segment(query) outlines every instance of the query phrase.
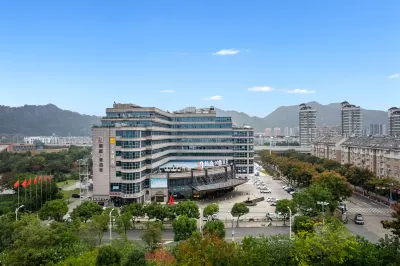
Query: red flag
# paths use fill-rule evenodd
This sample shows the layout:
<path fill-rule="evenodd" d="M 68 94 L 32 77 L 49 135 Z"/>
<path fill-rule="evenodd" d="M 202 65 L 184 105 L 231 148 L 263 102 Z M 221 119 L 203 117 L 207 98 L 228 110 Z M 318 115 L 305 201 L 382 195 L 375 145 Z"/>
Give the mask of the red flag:
<path fill-rule="evenodd" d="M 48 180 L 50 180 L 54 177 L 52 175 L 50 176 L 48 176 Z"/>
<path fill-rule="evenodd" d="M 30 186 L 31 184 L 31 178 L 30 178 L 27 184 L 27 186 Z"/>
<path fill-rule="evenodd" d="M 174 204 L 173 196 L 171 195 L 170 194 L 169 203 L 167 204 L 172 205 Z"/>
<path fill-rule="evenodd" d="M 33 182 L 36 186 L 37 182 L 37 177 L 35 177 Z"/>
<path fill-rule="evenodd" d="M 43 176 L 43 181 L 47 181 L 47 177 L 45 176 Z"/>
<path fill-rule="evenodd" d="M 27 184 L 26 178 L 22 184 L 22 187 L 26 188 Z"/>
<path fill-rule="evenodd" d="M 39 182 L 41 182 L 42 178 L 42 176 L 39 176 L 38 181 Z"/>
<path fill-rule="evenodd" d="M 19 180 L 16 180 L 18 181 L 14 184 L 14 188 L 17 188 L 19 185 Z"/>

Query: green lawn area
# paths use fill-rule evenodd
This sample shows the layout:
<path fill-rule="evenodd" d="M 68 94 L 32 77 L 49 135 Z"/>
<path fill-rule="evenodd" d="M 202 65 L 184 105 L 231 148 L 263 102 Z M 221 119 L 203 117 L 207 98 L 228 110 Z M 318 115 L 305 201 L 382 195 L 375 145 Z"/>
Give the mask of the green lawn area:
<path fill-rule="evenodd" d="M 71 186 L 75 184 L 78 180 L 69 179 L 69 180 L 58 182 L 56 183 L 58 187 L 63 187 L 64 185 L 69 186 Z"/>
<path fill-rule="evenodd" d="M 269 175 L 269 174 L 266 170 L 263 169 L 259 171 L 263 173 L 265 174 Z"/>
<path fill-rule="evenodd" d="M 63 197 L 64 199 L 68 199 L 71 198 L 72 194 L 79 194 L 80 190 L 79 192 L 79 188 L 76 188 L 76 189 L 68 191 L 60 191 L 63 193 Z"/>

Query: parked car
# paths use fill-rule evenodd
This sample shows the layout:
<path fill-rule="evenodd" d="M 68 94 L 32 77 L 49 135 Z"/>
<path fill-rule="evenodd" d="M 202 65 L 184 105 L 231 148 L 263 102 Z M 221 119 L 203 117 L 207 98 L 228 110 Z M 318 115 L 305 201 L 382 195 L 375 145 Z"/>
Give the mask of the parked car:
<path fill-rule="evenodd" d="M 272 202 L 276 200 L 276 199 L 272 197 L 269 197 L 265 200 L 268 202 Z"/>
<path fill-rule="evenodd" d="M 276 206 L 276 205 L 278 201 L 278 200 L 271 202 L 270 206 Z"/>
<path fill-rule="evenodd" d="M 76 194 L 72 194 L 72 198 L 80 198 L 81 196 L 82 195 Z"/>
<path fill-rule="evenodd" d="M 256 171 L 255 176 L 259 176 L 259 172 L 257 172 Z"/>
<path fill-rule="evenodd" d="M 364 224 L 364 219 L 362 215 L 362 214 L 357 213 L 356 215 L 355 213 L 355 217 L 354 220 L 355 224 L 365 225 Z"/>
<path fill-rule="evenodd" d="M 297 193 L 295 190 L 293 191 L 291 191 L 290 194 L 293 195 Z"/>
<path fill-rule="evenodd" d="M 264 189 L 259 192 L 263 193 L 271 193 L 271 190 L 267 189 Z"/>

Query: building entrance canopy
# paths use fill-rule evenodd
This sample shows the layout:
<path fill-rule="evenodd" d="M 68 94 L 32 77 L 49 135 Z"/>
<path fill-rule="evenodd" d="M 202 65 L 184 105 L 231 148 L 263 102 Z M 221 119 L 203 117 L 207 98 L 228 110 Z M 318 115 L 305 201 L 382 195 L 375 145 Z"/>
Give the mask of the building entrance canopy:
<path fill-rule="evenodd" d="M 246 183 L 248 180 L 240 179 L 231 179 L 229 180 L 224 182 L 212 183 L 214 184 L 198 185 L 192 186 L 190 187 L 199 192 L 215 191 L 216 190 L 226 189 L 238 186 L 239 185 Z"/>

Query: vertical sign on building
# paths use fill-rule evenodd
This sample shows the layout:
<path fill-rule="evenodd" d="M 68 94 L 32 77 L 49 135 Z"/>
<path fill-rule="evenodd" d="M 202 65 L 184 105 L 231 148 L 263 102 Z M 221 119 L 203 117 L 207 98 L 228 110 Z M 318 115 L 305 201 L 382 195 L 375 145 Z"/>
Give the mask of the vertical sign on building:
<path fill-rule="evenodd" d="M 113 169 L 115 166 L 115 150 L 116 138 L 111 138 L 109 139 L 110 147 L 110 165 Z"/>

